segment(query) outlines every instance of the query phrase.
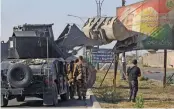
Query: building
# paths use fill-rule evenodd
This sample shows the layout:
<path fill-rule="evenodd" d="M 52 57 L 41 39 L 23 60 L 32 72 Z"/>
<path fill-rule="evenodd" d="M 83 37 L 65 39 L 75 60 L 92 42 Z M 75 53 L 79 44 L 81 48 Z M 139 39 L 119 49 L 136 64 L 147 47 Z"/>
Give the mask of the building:
<path fill-rule="evenodd" d="M 152 67 L 164 67 L 164 52 L 158 52 L 154 53 L 148 53 L 144 55 L 142 61 L 143 61 L 143 65 L 149 66 Z M 174 68 L 174 51 L 168 51 L 167 54 L 167 68 Z"/>

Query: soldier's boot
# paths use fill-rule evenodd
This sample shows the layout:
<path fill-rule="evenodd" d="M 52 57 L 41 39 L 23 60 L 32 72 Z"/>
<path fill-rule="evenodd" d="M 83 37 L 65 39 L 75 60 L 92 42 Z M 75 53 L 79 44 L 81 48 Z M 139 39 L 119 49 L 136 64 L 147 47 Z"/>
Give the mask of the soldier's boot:
<path fill-rule="evenodd" d="M 136 102 L 135 97 L 132 101 L 132 102 Z"/>
<path fill-rule="evenodd" d="M 82 100 L 81 96 L 79 96 L 77 100 Z"/>
<path fill-rule="evenodd" d="M 129 102 L 131 102 L 132 98 L 132 91 L 130 91 L 130 95 L 128 99 Z"/>
<path fill-rule="evenodd" d="M 136 102 L 136 95 L 134 95 L 132 101 L 132 102 Z"/>
<path fill-rule="evenodd" d="M 84 100 L 86 100 L 86 90 L 84 89 L 82 93 L 83 99 Z"/>
<path fill-rule="evenodd" d="M 131 100 L 131 95 L 128 99 L 129 103 Z"/>
<path fill-rule="evenodd" d="M 71 99 L 75 99 L 73 95 L 70 96 Z"/>
<path fill-rule="evenodd" d="M 83 96 L 83 100 L 86 100 L 86 96 Z"/>
<path fill-rule="evenodd" d="M 136 92 L 134 92 L 132 102 L 136 102 Z"/>

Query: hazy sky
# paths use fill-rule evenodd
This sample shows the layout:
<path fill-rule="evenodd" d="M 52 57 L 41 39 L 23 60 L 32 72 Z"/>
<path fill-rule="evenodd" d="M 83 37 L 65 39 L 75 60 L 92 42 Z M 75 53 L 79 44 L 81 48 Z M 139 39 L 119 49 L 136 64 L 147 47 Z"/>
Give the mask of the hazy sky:
<path fill-rule="evenodd" d="M 1 40 L 3 40 L 7 41 L 8 39 L 12 34 L 12 30 L 13 26 L 20 25 L 24 24 L 25 23 L 31 24 L 54 23 L 53 29 L 55 38 L 56 39 L 65 27 L 66 23 L 75 23 L 79 25 L 83 25 L 83 23 L 80 19 L 72 17 L 68 17 L 67 14 L 70 14 L 82 17 L 88 17 L 96 16 L 96 4 L 95 0 L 2 0 L 1 9 L 2 16 L 1 20 L 2 28 L 1 32 L 2 32 L 1 36 Z M 120 7 L 121 5 L 121 0 L 106 0 L 103 2 L 102 9 L 102 15 L 113 16 L 117 15 L 116 14 L 116 7 Z M 127 0 L 126 4 L 129 4 L 134 3 L 141 0 Z M 109 48 L 113 46 L 113 44 L 110 44 L 106 47 L 110 47 Z M 83 19 L 86 20 L 85 18 Z"/>

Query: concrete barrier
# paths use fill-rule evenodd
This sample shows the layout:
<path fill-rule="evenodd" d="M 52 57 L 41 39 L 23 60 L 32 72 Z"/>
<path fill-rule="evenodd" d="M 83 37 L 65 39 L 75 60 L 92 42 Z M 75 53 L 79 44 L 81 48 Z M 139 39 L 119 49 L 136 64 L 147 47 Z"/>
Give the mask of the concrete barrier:
<path fill-rule="evenodd" d="M 87 92 L 90 97 L 90 102 L 92 106 L 91 108 L 101 108 L 100 104 L 96 99 L 96 98 L 91 89 L 87 89 L 89 90 Z"/>

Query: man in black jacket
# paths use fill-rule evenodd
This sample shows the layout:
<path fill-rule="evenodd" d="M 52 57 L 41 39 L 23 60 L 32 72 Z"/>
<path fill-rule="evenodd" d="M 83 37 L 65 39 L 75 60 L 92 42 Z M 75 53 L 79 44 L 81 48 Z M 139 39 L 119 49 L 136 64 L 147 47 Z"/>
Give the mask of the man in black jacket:
<path fill-rule="evenodd" d="M 128 67 L 127 72 L 128 79 L 129 83 L 130 91 L 129 101 L 133 100 L 131 101 L 135 102 L 135 101 L 138 90 L 138 77 L 142 76 L 141 75 L 141 72 L 139 67 L 137 65 L 137 60 L 134 60 L 132 61 L 133 65 L 132 67 Z"/>

